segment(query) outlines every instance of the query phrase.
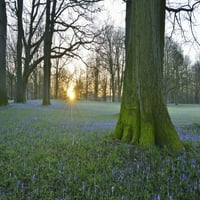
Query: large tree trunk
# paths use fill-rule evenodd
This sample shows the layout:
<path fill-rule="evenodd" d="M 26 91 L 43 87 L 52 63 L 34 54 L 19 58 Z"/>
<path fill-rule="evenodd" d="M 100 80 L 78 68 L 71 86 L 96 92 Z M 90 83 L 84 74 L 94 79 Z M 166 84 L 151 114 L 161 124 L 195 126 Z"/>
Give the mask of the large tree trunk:
<path fill-rule="evenodd" d="M 7 21 L 6 8 L 5 1 L 3 0 L 1 1 L 0 2 L 0 42 L 1 40 L 0 45 L 0 106 L 8 104 L 7 94 L 6 85 L 6 49 L 7 31 Z"/>
<path fill-rule="evenodd" d="M 52 11 L 51 8 L 51 2 L 48 0 L 46 2 L 47 6 L 46 11 L 46 22 L 45 29 L 44 48 L 44 76 L 43 95 L 43 105 L 50 105 L 50 89 L 51 71 L 51 50 L 52 40 L 54 28 L 54 21 L 56 5 L 56 0 L 53 0 Z"/>
<path fill-rule="evenodd" d="M 38 70 L 35 69 L 33 72 L 33 84 L 34 92 L 32 93 L 34 93 L 33 97 L 34 99 L 38 99 Z"/>
<path fill-rule="evenodd" d="M 51 5 L 50 1 L 47 0 L 46 17 L 45 33 L 44 44 L 44 77 L 43 82 L 44 80 L 43 87 L 43 105 L 50 105 L 50 83 L 51 67 L 50 53 L 52 40 L 51 42 L 50 23 L 51 25 L 50 18 L 50 9 Z"/>
<path fill-rule="evenodd" d="M 11 75 L 7 76 L 9 77 L 9 93 L 8 91 L 9 95 L 8 95 L 10 99 L 13 99 L 14 97 L 13 92 L 14 82 L 15 78 Z"/>
<path fill-rule="evenodd" d="M 127 0 L 126 27 L 126 66 L 122 100 L 120 114 L 114 136 L 123 141 L 141 145 L 147 147 L 154 145 L 162 146 L 167 145 L 174 149 L 181 149 L 182 145 L 171 121 L 165 104 L 161 89 L 162 85 L 162 70 L 163 60 L 164 38 L 165 8 L 165 1 L 156 0 L 152 1 L 140 0 Z"/>
<path fill-rule="evenodd" d="M 107 81 L 108 83 L 106 75 L 103 80 L 103 99 L 106 103 L 107 99 Z"/>

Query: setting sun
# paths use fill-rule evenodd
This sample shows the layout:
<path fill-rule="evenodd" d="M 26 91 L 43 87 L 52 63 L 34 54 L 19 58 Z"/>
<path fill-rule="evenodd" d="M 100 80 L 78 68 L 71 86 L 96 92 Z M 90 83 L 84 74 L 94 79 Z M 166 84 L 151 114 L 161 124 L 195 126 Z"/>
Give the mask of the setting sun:
<path fill-rule="evenodd" d="M 69 100 L 74 101 L 75 99 L 75 93 L 73 89 L 71 88 L 69 88 L 67 92 L 67 97 L 68 95 Z"/>

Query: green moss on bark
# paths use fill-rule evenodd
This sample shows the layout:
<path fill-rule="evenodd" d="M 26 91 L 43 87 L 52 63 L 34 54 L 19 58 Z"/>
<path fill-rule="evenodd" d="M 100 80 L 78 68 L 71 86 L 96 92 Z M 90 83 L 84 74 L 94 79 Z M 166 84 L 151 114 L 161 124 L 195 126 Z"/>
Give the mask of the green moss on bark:
<path fill-rule="evenodd" d="M 174 149 L 183 149 L 183 146 L 177 134 L 168 114 L 168 112 L 162 96 L 161 84 L 162 80 L 162 75 L 164 35 L 165 11 L 165 1 L 155 0 L 156 1 L 137 0 L 133 1 L 131 0 L 127 0 L 126 23 L 126 64 L 124 82 L 123 92 L 120 115 L 114 134 L 115 137 L 123 141 L 148 147 L 154 145 L 163 146 L 167 145 Z"/>

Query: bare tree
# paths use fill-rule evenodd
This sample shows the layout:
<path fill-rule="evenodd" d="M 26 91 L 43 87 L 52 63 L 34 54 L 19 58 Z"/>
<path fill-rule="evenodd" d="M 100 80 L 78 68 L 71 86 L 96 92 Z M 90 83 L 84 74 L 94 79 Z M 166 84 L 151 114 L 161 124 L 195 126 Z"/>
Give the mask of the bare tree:
<path fill-rule="evenodd" d="M 42 60 L 41 57 L 38 61 L 34 59 L 37 58 L 36 54 L 38 54 L 40 48 L 43 40 L 44 31 L 42 29 L 42 22 L 44 14 L 44 10 L 45 8 L 43 4 L 42 4 L 40 0 L 32 0 L 28 6 L 26 7 L 23 1 L 16 0 L 18 1 L 9 2 L 10 15 L 15 19 L 16 17 L 17 23 L 17 49 L 16 68 L 17 72 L 16 74 L 17 78 L 16 89 L 16 97 L 15 102 L 26 102 L 26 88 L 29 76 L 32 72 Z M 12 31 L 16 31 L 15 24 L 10 23 L 13 25 L 9 26 Z"/>
<path fill-rule="evenodd" d="M 6 64 L 7 70 L 6 69 L 7 73 L 7 78 L 8 92 L 8 96 L 10 99 L 14 99 L 15 94 L 16 78 L 16 51 L 15 44 L 14 44 L 9 40 L 11 39 L 7 39 L 7 66 Z"/>
<path fill-rule="evenodd" d="M 168 33 L 168 36 L 173 38 L 174 33 L 177 33 L 182 36 L 178 39 L 182 38 L 182 42 L 185 43 L 195 46 L 198 48 L 200 47 L 200 42 L 197 34 L 196 27 L 198 27 L 198 15 L 200 6 L 200 2 L 199 0 L 193 1 L 195 0 L 181 1 L 176 1 L 167 0 L 166 9 L 169 12 L 166 12 L 166 17 L 168 21 L 168 23 L 171 23 L 171 33 Z"/>
<path fill-rule="evenodd" d="M 180 91 L 183 73 L 184 73 L 184 58 L 182 50 L 178 44 L 173 41 L 169 38 L 166 38 L 165 47 L 164 58 L 163 77 L 164 94 L 166 99 L 170 94 L 173 98 L 173 103 L 178 104 L 178 99 Z"/>
<path fill-rule="evenodd" d="M 107 44 L 106 43 L 105 51 L 106 49 L 105 54 L 107 58 L 108 64 L 108 69 L 110 73 L 110 81 L 111 87 L 110 85 L 111 90 L 112 100 L 110 101 L 115 101 L 116 90 L 115 79 L 116 73 L 117 69 L 116 71 L 116 66 L 114 62 L 114 44 L 113 33 L 114 35 L 113 27 L 111 26 L 109 27 L 107 27 L 105 34 L 105 38 L 106 38 L 105 40 Z"/>
<path fill-rule="evenodd" d="M 17 0 L 17 8 L 16 12 L 17 18 L 17 31 L 18 29 L 17 36 L 17 57 L 16 61 L 17 65 L 17 74 L 16 72 L 17 77 L 16 88 L 16 97 L 15 101 L 18 102 L 24 102 L 23 95 L 22 91 L 23 91 L 22 87 L 23 83 L 22 76 L 22 51 L 23 45 L 22 47 L 23 33 L 23 24 L 22 20 L 23 6 L 23 0 Z"/>
<path fill-rule="evenodd" d="M 54 25 L 54 20 L 56 12 L 56 5 L 57 1 L 55 0 L 52 1 L 52 3 L 48 0 L 46 2 L 46 22 L 45 26 L 44 45 L 44 78 L 43 97 L 43 105 L 49 105 L 50 103 L 50 86 L 51 68 L 51 48 L 53 35 Z"/>
<path fill-rule="evenodd" d="M 94 41 L 95 33 L 91 32 L 92 18 L 86 13 L 93 13 L 99 11 L 92 5 L 101 0 L 87 1 L 80 0 L 76 1 L 49 1 L 45 2 L 40 0 L 32 0 L 27 7 L 23 4 L 23 1 L 16 1 L 18 0 L 9 2 L 10 14 L 16 13 L 16 18 L 18 22 L 18 28 L 17 59 L 17 87 L 16 102 L 23 102 L 26 100 L 25 96 L 27 82 L 30 75 L 35 68 L 44 61 L 45 74 L 50 74 L 50 63 L 49 59 L 60 58 L 65 55 L 72 57 L 81 57 L 77 54 L 77 50 L 82 46 L 86 47 L 89 44 Z M 50 104 L 50 96 L 49 92 L 50 82 L 50 78 L 46 78 L 44 74 L 45 79 L 44 86 L 44 93 L 43 104 Z M 52 45 L 53 33 L 58 38 L 65 38 L 65 41 L 61 47 L 55 43 Z M 35 56 L 42 46 L 43 43 L 46 50 L 39 56 Z M 46 26 L 44 22 L 45 13 L 50 15 L 48 20 L 46 17 Z M 48 12 L 48 2 L 50 5 L 50 9 Z M 88 23 L 91 19 L 91 23 L 88 27 Z M 22 20 L 22 13 L 25 20 Z M 43 55 L 45 54 L 43 53 L 51 55 L 49 56 Z M 12 28 L 15 31 L 14 25 Z M 49 51 L 45 51 L 49 49 Z"/>
<path fill-rule="evenodd" d="M 124 70 L 125 60 L 125 52 L 124 39 L 125 39 L 123 30 L 119 28 L 119 29 L 115 28 L 111 25 L 107 25 L 100 39 L 102 44 L 99 45 L 99 49 L 98 52 L 101 58 L 101 65 L 105 67 L 105 69 L 109 72 L 110 78 L 111 99 L 111 101 L 116 101 L 116 96 L 117 94 L 119 101 L 121 97 L 122 83 Z"/>
<path fill-rule="evenodd" d="M 94 33 L 96 32 L 91 31 L 91 26 L 93 22 L 91 17 L 89 17 L 88 13 L 94 13 L 99 11 L 93 7 L 94 3 L 98 2 L 101 0 L 90 1 L 86 1 L 80 0 L 78 1 L 61 1 L 61 2 L 57 8 L 55 13 L 54 20 L 54 29 L 55 37 L 60 37 L 64 41 L 62 45 L 62 46 L 56 44 L 53 44 L 51 51 L 51 58 L 60 58 L 65 55 L 65 56 L 70 57 L 75 57 L 80 58 L 80 57 L 77 52 L 81 47 L 88 48 L 90 48 L 86 45 L 93 43 L 95 39 L 99 33 Z M 64 20 L 67 15 L 69 20 Z M 71 14 L 73 11 L 73 18 Z M 81 23 L 79 22 L 82 21 Z"/>
<path fill-rule="evenodd" d="M 125 34 L 123 30 L 119 28 L 115 33 L 114 35 L 115 57 L 115 62 L 117 74 L 116 80 L 117 78 L 117 89 L 118 99 L 120 102 L 121 98 L 123 82 L 124 73 L 125 61 Z"/>
<path fill-rule="evenodd" d="M 200 103 L 200 61 L 197 61 L 192 67 L 193 73 L 194 89 L 194 101 L 197 105 L 198 104 Z"/>
<path fill-rule="evenodd" d="M 54 78 L 53 77 L 52 85 L 54 89 L 54 97 L 55 99 L 60 98 L 62 98 L 66 96 L 66 94 L 62 94 L 61 90 L 68 90 L 70 85 L 73 81 L 74 75 L 74 73 L 70 72 L 66 67 L 68 63 L 69 59 L 64 57 L 63 58 L 59 59 L 61 58 L 54 59 L 52 62 L 52 66 L 53 70 L 52 74 Z"/>

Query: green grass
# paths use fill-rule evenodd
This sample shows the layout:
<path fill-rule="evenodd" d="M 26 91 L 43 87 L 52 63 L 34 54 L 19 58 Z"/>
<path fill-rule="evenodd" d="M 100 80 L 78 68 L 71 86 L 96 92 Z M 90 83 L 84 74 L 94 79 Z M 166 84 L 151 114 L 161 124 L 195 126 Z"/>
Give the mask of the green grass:
<path fill-rule="evenodd" d="M 68 104 L 63 101 L 52 101 L 52 106 L 41 106 L 41 101 L 30 101 L 26 104 L 16 104 L 12 103 L 8 106 L 0 107 L 0 199 L 10 200 L 52 200 L 87 200 L 92 199 L 99 200 L 103 199 L 107 200 L 156 199 L 178 199 L 176 200 L 200 199 L 200 145 L 198 141 L 200 133 L 200 107 L 191 105 L 169 106 L 169 110 L 173 121 L 180 135 L 184 140 L 186 151 L 177 153 L 174 153 L 167 149 L 160 150 L 155 148 L 145 149 L 111 140 L 109 136 L 115 126 L 119 111 L 119 104 L 91 102 L 79 102 L 72 104 Z"/>

